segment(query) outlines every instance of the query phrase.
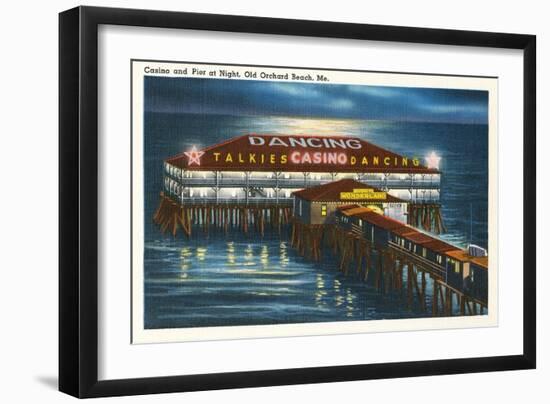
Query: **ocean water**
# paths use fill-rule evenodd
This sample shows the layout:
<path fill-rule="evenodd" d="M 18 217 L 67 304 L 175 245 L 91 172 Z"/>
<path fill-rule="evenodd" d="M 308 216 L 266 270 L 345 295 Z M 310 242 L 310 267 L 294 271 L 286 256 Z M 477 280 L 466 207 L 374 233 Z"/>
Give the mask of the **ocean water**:
<path fill-rule="evenodd" d="M 245 117 L 213 115 L 145 113 L 145 130 L 145 194 L 144 319 L 146 328 L 184 328 L 188 327 L 315 322 L 423 317 L 428 315 L 415 306 L 409 311 L 404 298 L 396 294 L 385 295 L 377 292 L 371 284 L 365 283 L 352 273 L 345 276 L 336 270 L 336 264 L 328 251 L 321 263 L 314 263 L 299 256 L 289 245 L 286 235 L 267 234 L 262 238 L 254 234 L 244 235 L 236 232 L 226 235 L 210 231 L 208 235 L 196 231 L 190 241 L 181 234 L 175 238 L 162 234 L 152 221 L 162 187 L 162 161 L 194 145 L 199 148 L 248 133 L 281 134 L 339 134 L 355 136 L 409 157 L 423 157 L 435 151 L 441 158 L 440 168 L 442 172 L 441 193 L 442 214 L 447 231 L 441 238 L 461 247 L 471 242 L 487 248 L 488 131 L 486 125 L 475 125 L 348 120 L 306 119 L 290 117 Z"/>

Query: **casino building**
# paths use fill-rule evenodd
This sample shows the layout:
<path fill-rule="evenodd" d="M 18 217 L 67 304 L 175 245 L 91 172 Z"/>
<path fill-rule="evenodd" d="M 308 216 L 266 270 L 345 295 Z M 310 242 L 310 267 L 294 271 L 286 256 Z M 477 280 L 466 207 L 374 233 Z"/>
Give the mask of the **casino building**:
<path fill-rule="evenodd" d="M 194 148 L 164 161 L 164 195 L 182 204 L 192 203 L 211 204 L 242 204 L 246 206 L 259 206 L 263 204 L 293 206 L 293 192 L 344 179 L 350 179 L 385 192 L 393 197 L 415 204 L 437 204 L 439 200 L 441 175 L 437 164 L 422 165 L 419 157 L 402 156 L 355 137 L 341 136 L 315 136 L 247 134 L 198 150 Z"/>

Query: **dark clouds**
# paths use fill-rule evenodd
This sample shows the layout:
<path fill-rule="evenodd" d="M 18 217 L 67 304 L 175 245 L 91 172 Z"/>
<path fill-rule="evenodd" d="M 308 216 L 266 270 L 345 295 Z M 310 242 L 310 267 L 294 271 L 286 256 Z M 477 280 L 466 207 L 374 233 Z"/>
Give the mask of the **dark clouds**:
<path fill-rule="evenodd" d="M 488 101 L 488 93 L 483 91 L 348 85 L 297 83 L 238 80 L 186 78 L 176 78 L 145 76 L 145 110 L 154 112 L 247 115 L 272 115 L 314 117 L 366 119 L 458 123 L 487 123 Z"/>

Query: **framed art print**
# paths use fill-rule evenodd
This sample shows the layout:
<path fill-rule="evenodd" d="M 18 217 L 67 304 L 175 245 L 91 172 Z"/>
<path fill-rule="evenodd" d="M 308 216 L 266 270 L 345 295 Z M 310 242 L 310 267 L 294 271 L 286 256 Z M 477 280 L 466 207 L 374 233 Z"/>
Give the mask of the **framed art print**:
<path fill-rule="evenodd" d="M 79 397 L 150 393 L 532 368 L 535 364 L 535 72 L 535 40 L 534 36 L 148 11 L 81 7 L 60 14 L 60 390 Z"/>

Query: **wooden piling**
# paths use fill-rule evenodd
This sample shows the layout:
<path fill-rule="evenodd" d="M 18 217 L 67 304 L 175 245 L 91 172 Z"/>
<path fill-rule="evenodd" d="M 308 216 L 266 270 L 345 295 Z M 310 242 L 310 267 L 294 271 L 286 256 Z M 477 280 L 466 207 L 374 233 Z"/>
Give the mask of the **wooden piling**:
<path fill-rule="evenodd" d="M 410 309 L 408 310 L 412 309 L 413 290 L 412 273 L 412 269 L 411 265 L 408 261 L 406 264 L 407 266 L 407 307 Z"/>
<path fill-rule="evenodd" d="M 439 292 L 438 281 L 434 279 L 433 284 L 432 308 L 432 316 L 435 317 L 439 315 L 438 298 Z"/>

